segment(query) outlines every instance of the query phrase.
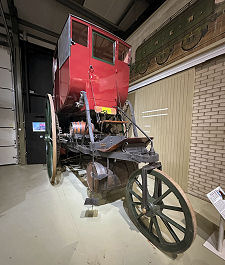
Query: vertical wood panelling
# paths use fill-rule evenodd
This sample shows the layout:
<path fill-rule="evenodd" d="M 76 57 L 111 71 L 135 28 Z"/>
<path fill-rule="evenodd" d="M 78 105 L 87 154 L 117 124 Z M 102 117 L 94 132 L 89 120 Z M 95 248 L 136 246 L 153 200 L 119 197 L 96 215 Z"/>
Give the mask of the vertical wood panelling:
<path fill-rule="evenodd" d="M 163 170 L 167 172 L 174 180 L 180 184 L 185 191 L 187 191 L 188 173 L 189 160 L 190 140 L 191 129 L 192 107 L 194 80 L 195 69 L 190 69 L 144 87 L 134 92 L 129 94 L 129 98 L 133 99 L 135 94 L 134 108 L 137 122 L 145 131 L 151 131 L 147 134 L 154 137 L 154 144 L 156 152 L 158 152 L 163 166 Z M 156 115 L 160 115 L 162 114 L 167 114 L 160 116 L 153 116 Z M 167 108 L 166 110 L 158 110 Z M 144 116 L 152 116 L 150 117 L 142 117 Z M 143 114 L 146 111 L 151 111 Z"/>

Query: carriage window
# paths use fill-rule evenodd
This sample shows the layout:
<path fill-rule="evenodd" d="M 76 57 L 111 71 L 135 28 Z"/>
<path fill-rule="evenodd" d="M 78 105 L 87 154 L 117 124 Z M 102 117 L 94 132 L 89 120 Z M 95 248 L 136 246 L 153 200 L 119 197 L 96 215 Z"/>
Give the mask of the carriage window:
<path fill-rule="evenodd" d="M 72 39 L 74 42 L 87 47 L 88 41 L 88 26 L 85 25 L 75 21 L 72 21 Z"/>
<path fill-rule="evenodd" d="M 96 32 L 93 32 L 93 57 L 102 61 L 112 64 L 114 64 L 114 41 Z"/>
<path fill-rule="evenodd" d="M 128 64 L 130 63 L 130 57 L 129 59 L 130 55 L 129 52 L 129 48 L 126 46 L 120 43 L 119 44 L 118 58 L 121 62 L 122 61 Z"/>

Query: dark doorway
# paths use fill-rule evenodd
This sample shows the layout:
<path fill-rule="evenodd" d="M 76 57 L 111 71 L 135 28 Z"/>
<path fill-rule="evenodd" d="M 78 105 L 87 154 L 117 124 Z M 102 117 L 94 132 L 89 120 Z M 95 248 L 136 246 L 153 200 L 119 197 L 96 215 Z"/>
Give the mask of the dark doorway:
<path fill-rule="evenodd" d="M 48 93 L 52 94 L 53 85 L 52 74 L 52 65 L 53 51 L 27 42 L 25 41 L 21 41 L 22 59 L 22 67 L 23 71 L 22 76 L 23 95 L 24 105 L 25 121 L 26 139 L 27 164 L 37 164 L 46 162 L 45 153 L 45 146 L 44 137 L 43 124 L 45 120 L 45 102 L 46 94 Z"/>

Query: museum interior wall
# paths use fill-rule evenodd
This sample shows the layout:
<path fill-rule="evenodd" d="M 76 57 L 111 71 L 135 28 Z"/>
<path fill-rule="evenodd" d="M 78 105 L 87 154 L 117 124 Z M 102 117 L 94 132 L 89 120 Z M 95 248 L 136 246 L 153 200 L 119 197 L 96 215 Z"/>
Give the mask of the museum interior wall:
<path fill-rule="evenodd" d="M 154 146 L 157 153 L 158 151 L 163 167 L 163 171 L 167 172 L 176 182 L 180 184 L 183 189 L 187 191 L 188 174 L 189 160 L 190 140 L 192 112 L 193 90 L 194 78 L 195 70 L 192 68 L 156 82 L 140 89 L 133 93 L 135 96 L 134 107 L 137 123 L 146 133 L 154 138 Z M 129 98 L 133 94 L 129 94 Z"/>
<path fill-rule="evenodd" d="M 206 59 L 204 63 L 200 62 L 191 67 L 164 78 L 163 73 L 171 68 L 196 59 L 199 55 L 212 53 L 213 49 L 223 47 L 225 43 L 225 1 L 212 0 L 208 1 L 198 0 L 188 4 L 187 1 L 174 1 L 174 5 L 169 7 L 167 2 L 156 12 L 156 16 L 167 22 L 161 25 L 157 24 L 159 30 L 155 30 L 156 24 L 151 24 L 149 20 L 140 27 L 128 40 L 133 45 L 130 86 L 157 75 L 162 74 L 162 79 L 129 92 L 129 98 L 134 105 L 134 109 L 137 117 L 137 122 L 149 135 L 154 137 L 155 147 L 160 156 L 164 169 L 178 182 L 185 191 L 201 199 L 207 200 L 206 194 L 214 188 L 220 185 L 225 188 L 224 174 L 225 166 L 225 100 L 224 96 L 225 84 L 225 55 L 221 55 L 211 59 Z M 177 3 L 182 6 L 175 7 Z M 135 46 L 135 41 L 140 44 Z M 154 30 L 150 31 L 152 25 Z"/>
<path fill-rule="evenodd" d="M 201 64 L 196 67 L 193 103 L 192 118 L 191 141 L 188 186 L 188 192 L 193 195 L 206 200 L 205 194 L 206 194 L 218 186 L 225 188 L 225 178 L 224 174 L 225 170 L 225 101 L 225 55 L 223 55 Z"/>

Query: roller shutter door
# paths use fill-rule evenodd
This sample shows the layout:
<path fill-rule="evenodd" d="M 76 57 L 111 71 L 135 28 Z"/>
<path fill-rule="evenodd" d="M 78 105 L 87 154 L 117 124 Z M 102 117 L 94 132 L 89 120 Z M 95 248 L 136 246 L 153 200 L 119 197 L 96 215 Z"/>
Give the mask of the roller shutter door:
<path fill-rule="evenodd" d="M 15 104 L 15 94 L 13 89 L 13 85 L 11 71 L 11 66 L 9 48 L 2 46 L 0 46 L 0 105 L 0 165 L 17 164 L 17 153 L 16 130 L 16 125 Z"/>

